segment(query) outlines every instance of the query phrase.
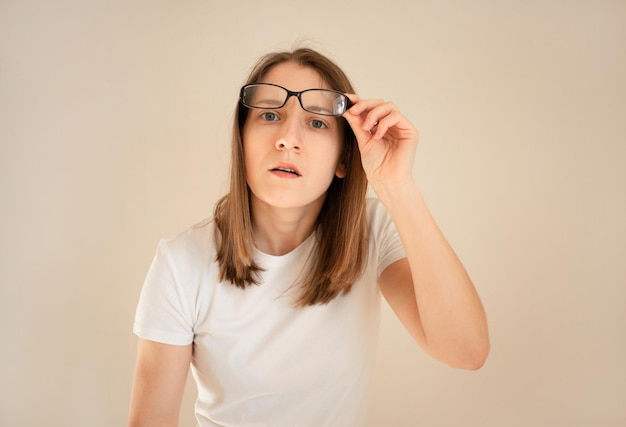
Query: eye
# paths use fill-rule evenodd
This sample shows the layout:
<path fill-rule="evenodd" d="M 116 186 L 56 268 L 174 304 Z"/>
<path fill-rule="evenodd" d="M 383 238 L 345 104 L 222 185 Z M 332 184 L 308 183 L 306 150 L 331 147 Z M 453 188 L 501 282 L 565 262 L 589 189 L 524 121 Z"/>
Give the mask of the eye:
<path fill-rule="evenodd" d="M 263 112 L 260 116 L 262 120 L 267 121 L 277 121 L 278 119 L 278 117 L 276 113 L 269 111 L 267 112 Z"/>
<path fill-rule="evenodd" d="M 318 129 L 325 129 L 327 126 L 324 122 L 320 120 L 315 119 L 310 121 L 310 124 L 313 128 Z"/>

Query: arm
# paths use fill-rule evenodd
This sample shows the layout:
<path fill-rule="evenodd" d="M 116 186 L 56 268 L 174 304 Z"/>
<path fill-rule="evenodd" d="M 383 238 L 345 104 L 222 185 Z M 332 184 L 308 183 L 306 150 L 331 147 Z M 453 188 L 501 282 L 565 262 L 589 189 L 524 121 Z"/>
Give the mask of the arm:
<path fill-rule="evenodd" d="M 356 134 L 364 168 L 369 181 L 394 222 L 408 257 L 391 265 L 382 273 L 380 280 L 381 291 L 400 320 L 420 346 L 430 355 L 454 367 L 469 369 L 477 369 L 483 365 L 489 351 L 489 340 L 485 313 L 477 293 L 466 271 L 434 221 L 412 176 L 412 169 L 419 135 L 412 125 L 397 109 L 392 103 L 376 100 L 361 100 L 356 97 L 351 97 L 355 104 L 344 116 Z"/>
<path fill-rule="evenodd" d="M 428 354 L 454 367 L 468 369 L 479 369 L 484 363 L 489 350 L 489 341 L 485 313 L 475 288 L 461 263 L 439 230 L 416 189 L 403 200 L 393 198 L 390 214 L 396 225 L 408 257 L 391 265 L 382 273 L 380 280 L 381 291 L 398 317 L 413 337 Z"/>
<path fill-rule="evenodd" d="M 177 426 L 179 413 L 192 354 L 192 345 L 180 346 L 163 344 L 139 338 L 137 358 L 130 406 L 129 427 L 166 427 Z"/>

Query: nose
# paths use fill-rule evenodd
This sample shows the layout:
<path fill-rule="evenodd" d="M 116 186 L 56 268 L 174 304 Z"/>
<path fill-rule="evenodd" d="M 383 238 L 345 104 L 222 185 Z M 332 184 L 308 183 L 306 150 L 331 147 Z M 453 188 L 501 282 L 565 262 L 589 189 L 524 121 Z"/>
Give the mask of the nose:
<path fill-rule="evenodd" d="M 287 104 L 291 103 L 293 105 L 285 105 L 283 108 L 290 110 L 283 122 L 281 128 L 281 130 L 275 143 L 276 150 L 292 149 L 298 152 L 301 150 L 302 145 L 300 123 L 298 116 L 299 111 L 296 109 L 299 108 L 298 101 L 295 97 L 290 99 Z"/>
<path fill-rule="evenodd" d="M 287 149 L 292 149 L 299 152 L 301 149 L 301 145 L 299 139 L 296 139 L 291 136 L 283 135 L 279 138 L 278 138 L 275 144 L 276 149 L 280 151 Z"/>

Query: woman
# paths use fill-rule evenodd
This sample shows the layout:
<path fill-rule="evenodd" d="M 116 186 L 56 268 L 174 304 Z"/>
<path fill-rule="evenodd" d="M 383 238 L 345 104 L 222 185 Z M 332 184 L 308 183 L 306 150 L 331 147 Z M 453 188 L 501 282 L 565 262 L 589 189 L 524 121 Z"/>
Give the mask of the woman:
<path fill-rule="evenodd" d="M 162 241 L 144 284 L 134 327 L 139 340 L 129 426 L 176 425 L 189 365 L 199 388 L 195 414 L 200 426 L 365 426 L 367 386 L 378 332 L 379 298 L 381 292 L 410 334 L 428 354 L 456 368 L 476 369 L 483 365 L 490 348 L 485 313 L 469 277 L 429 213 L 411 173 L 419 134 L 392 102 L 358 98 L 345 74 L 331 60 L 308 48 L 272 54 L 262 57 L 241 91 L 234 126 L 230 192 L 216 205 L 214 217 L 171 239 Z M 368 181 L 379 200 L 365 198 Z"/>

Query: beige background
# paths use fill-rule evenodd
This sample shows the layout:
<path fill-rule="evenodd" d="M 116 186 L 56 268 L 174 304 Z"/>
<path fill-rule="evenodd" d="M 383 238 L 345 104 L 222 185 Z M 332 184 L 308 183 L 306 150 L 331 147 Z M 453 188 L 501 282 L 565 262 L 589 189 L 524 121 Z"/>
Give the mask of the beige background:
<path fill-rule="evenodd" d="M 485 367 L 477 372 L 456 371 L 428 358 L 414 345 L 385 305 L 371 426 L 626 426 L 626 51 L 626 3 L 622 1 L 413 1 L 399 0 L 346 2 L 149 0 L 0 0 L 0 426 L 117 426 L 125 424 L 135 351 L 131 326 L 140 287 L 160 237 L 171 236 L 210 214 L 215 201 L 225 190 L 230 122 L 239 86 L 257 56 L 306 36 L 344 67 L 363 96 L 392 99 L 423 133 L 415 172 L 435 216 L 472 275 L 489 313 L 493 350 Z M 183 426 L 193 426 L 191 387 L 181 417 Z"/>

